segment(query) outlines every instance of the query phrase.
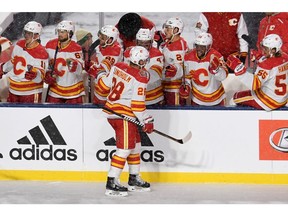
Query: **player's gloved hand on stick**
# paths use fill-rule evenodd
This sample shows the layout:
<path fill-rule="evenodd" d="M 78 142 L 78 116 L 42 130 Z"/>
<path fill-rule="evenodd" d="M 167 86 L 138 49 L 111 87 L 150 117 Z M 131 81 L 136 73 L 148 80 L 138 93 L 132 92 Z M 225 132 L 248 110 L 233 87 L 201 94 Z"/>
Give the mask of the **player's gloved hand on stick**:
<path fill-rule="evenodd" d="M 182 84 L 180 87 L 179 92 L 181 98 L 187 99 L 189 96 L 191 89 L 189 85 Z"/>
<path fill-rule="evenodd" d="M 38 69 L 34 67 L 31 65 L 27 65 L 28 72 L 27 70 L 25 73 L 25 79 L 30 80 L 32 80 L 36 78 L 37 77 Z"/>
<path fill-rule="evenodd" d="M 232 54 L 228 56 L 226 63 L 228 67 L 232 69 L 235 73 L 236 77 L 238 75 L 240 75 L 246 72 L 246 68 L 245 65 L 234 55 Z"/>
<path fill-rule="evenodd" d="M 88 71 L 90 68 L 94 63 L 93 61 L 85 61 L 84 65 L 86 73 L 87 71 L 88 73 Z"/>
<path fill-rule="evenodd" d="M 152 133 L 154 129 L 154 120 L 152 116 L 148 116 L 150 117 L 147 117 L 144 121 L 143 131 L 147 133 Z"/>
<path fill-rule="evenodd" d="M 54 72 L 52 71 L 47 71 L 44 78 L 44 82 L 48 84 L 48 85 L 52 85 L 52 84 L 56 83 L 56 76 Z"/>

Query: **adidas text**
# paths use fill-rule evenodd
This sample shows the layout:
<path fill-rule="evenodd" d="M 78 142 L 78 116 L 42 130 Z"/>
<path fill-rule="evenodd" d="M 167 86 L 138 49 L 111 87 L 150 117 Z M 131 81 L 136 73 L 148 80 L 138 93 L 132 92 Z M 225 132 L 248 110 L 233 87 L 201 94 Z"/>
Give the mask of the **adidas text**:
<path fill-rule="evenodd" d="M 163 162 L 164 160 L 164 152 L 160 150 L 152 151 L 154 150 L 143 150 L 140 155 L 142 161 L 145 162 Z M 112 156 L 115 152 L 117 150 L 112 150 L 110 153 L 108 149 L 101 149 L 96 152 L 96 158 L 100 161 L 107 161 L 111 160 Z"/>
<path fill-rule="evenodd" d="M 40 160 L 49 161 L 53 160 L 62 161 L 67 161 L 65 160 L 73 161 L 77 160 L 77 151 L 74 149 L 59 149 L 54 150 L 53 145 L 50 145 L 49 148 L 41 148 L 40 149 L 38 145 L 32 145 L 32 147 L 30 148 L 15 148 L 11 149 L 9 154 L 11 159 L 16 160 Z"/>

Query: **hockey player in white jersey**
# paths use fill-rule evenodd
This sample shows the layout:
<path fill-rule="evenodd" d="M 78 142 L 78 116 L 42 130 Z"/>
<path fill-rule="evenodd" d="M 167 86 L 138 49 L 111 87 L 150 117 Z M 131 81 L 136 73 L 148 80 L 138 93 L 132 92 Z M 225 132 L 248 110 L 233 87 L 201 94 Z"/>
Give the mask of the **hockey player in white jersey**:
<path fill-rule="evenodd" d="M 152 34 L 151 30 L 142 28 L 141 27 L 136 35 L 136 45 L 145 47 L 149 52 L 149 62 L 145 65 L 145 69 L 149 72 L 150 78 L 150 79 L 147 86 L 146 93 L 146 105 L 162 105 L 164 102 L 164 96 L 162 84 L 162 74 L 164 59 L 163 60 L 163 55 L 160 50 L 152 46 L 153 40 Z M 124 60 L 125 62 L 129 62 L 130 51 L 131 51 L 132 47 L 129 47 L 125 50 L 124 55 Z"/>
<path fill-rule="evenodd" d="M 212 48 L 212 43 L 213 39 L 211 34 L 207 33 L 200 33 L 195 40 L 195 49 L 185 55 L 185 69 L 186 73 L 185 78 L 185 84 L 180 86 L 180 96 L 184 98 L 188 98 L 192 87 L 192 91 L 191 104 L 194 105 L 212 106 L 217 105 L 225 105 L 225 100 L 226 96 L 222 82 L 228 75 L 228 71 L 225 65 L 224 58 L 219 52 Z"/>
<path fill-rule="evenodd" d="M 149 78 L 149 74 L 144 68 L 149 57 L 149 53 L 144 47 L 136 46 L 131 49 L 129 60 L 130 59 L 129 65 L 123 62 L 116 63 L 111 69 L 110 73 L 104 72 L 99 72 L 97 78 L 99 89 L 103 94 L 107 93 L 107 102 L 105 103 L 105 107 L 117 113 L 124 115 L 133 119 L 138 119 L 144 126 L 142 131 L 149 133 L 153 132 L 153 117 L 148 114 L 146 110 L 145 99 L 145 91 Z M 116 135 L 116 145 L 117 149 L 112 158 L 106 186 L 106 195 L 113 196 L 126 196 L 128 191 L 150 191 L 150 184 L 142 179 L 139 174 L 140 172 L 140 159 L 141 141 L 137 125 L 118 117 L 118 116 L 105 110 L 108 114 L 108 121 L 115 131 Z M 119 178 L 126 162 L 127 161 L 129 168 L 129 172 L 128 189 L 119 183 Z"/>
<path fill-rule="evenodd" d="M 250 89 L 246 91 L 236 92 L 233 97 L 234 101 L 237 105 L 255 107 L 253 108 L 269 111 L 274 110 L 284 106 L 287 102 L 287 86 L 288 80 L 287 76 L 288 70 L 288 55 L 284 52 L 280 51 L 283 43 L 279 35 L 275 34 L 270 34 L 263 38 L 262 43 L 261 41 L 262 56 L 259 60 L 258 65 L 254 74 L 248 72 L 246 68 L 236 56 L 230 55 L 227 60 L 227 65 L 234 71 L 236 76 Z"/>
<path fill-rule="evenodd" d="M 74 22 L 65 20 L 59 23 L 56 28 L 56 32 L 58 36 L 58 38 L 47 41 L 46 48 L 48 52 L 50 61 L 49 69 L 46 73 L 45 78 L 45 82 L 50 86 L 46 102 L 53 103 L 69 103 L 76 104 L 83 103 L 83 99 L 85 92 L 82 73 L 84 65 L 83 64 L 83 55 L 81 46 L 71 39 L 75 31 Z"/>
<path fill-rule="evenodd" d="M 179 93 L 179 89 L 181 85 L 183 76 L 183 71 L 184 55 L 188 50 L 188 46 L 186 41 L 181 35 L 184 28 L 184 24 L 180 18 L 176 17 L 177 18 L 171 18 L 166 21 L 163 26 L 166 39 L 165 43 L 164 43 L 162 52 L 164 56 L 163 82 L 164 86 L 164 96 L 166 105 L 170 105 L 177 106 L 185 104 L 186 100 L 182 98 L 180 98 Z"/>
<path fill-rule="evenodd" d="M 110 25 L 105 25 L 99 30 L 98 35 L 98 36 L 100 43 L 96 48 L 96 61 L 92 63 L 92 65 L 88 71 L 87 71 L 90 76 L 94 79 L 96 75 L 99 71 L 105 71 L 108 73 L 113 65 L 122 60 L 123 56 L 123 50 L 117 40 L 119 37 L 119 33 L 118 29 L 114 26 Z M 93 103 L 96 104 L 104 104 L 106 101 L 106 97 L 98 90 L 97 85 L 94 85 L 93 91 L 94 93 Z"/>
<path fill-rule="evenodd" d="M 43 80 L 45 73 L 46 68 L 48 64 L 48 54 L 44 47 L 40 43 L 40 37 L 42 30 L 42 26 L 39 22 L 31 21 L 24 26 L 23 31 L 23 35 L 24 39 L 20 39 L 16 44 L 14 48 L 12 53 L 11 60 L 1 65 L 0 73 L 6 73 L 12 70 L 12 72 L 9 76 L 9 94 L 6 102 L 23 103 L 41 103 L 41 100 L 43 88 Z"/>

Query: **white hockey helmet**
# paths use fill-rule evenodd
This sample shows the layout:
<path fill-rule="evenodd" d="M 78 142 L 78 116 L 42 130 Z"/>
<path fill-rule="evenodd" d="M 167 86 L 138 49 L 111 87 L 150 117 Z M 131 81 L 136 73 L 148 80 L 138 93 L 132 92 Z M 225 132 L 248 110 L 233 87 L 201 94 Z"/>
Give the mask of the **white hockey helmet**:
<path fill-rule="evenodd" d="M 147 62 L 149 58 L 149 53 L 147 49 L 141 46 L 134 46 L 130 51 L 129 61 L 141 67 L 144 67 Z"/>
<path fill-rule="evenodd" d="M 148 29 L 140 28 L 136 35 L 136 40 L 146 41 L 151 40 L 152 40 L 152 35 L 150 29 Z"/>
<path fill-rule="evenodd" d="M 42 31 L 42 25 L 39 23 L 35 21 L 31 21 L 29 22 L 24 26 L 23 30 L 28 32 L 32 32 L 32 33 L 41 35 Z"/>
<path fill-rule="evenodd" d="M 211 34 L 210 33 L 202 32 L 204 33 L 200 33 L 196 38 L 194 43 L 197 45 L 208 46 L 212 46 L 212 43 L 213 39 Z"/>
<path fill-rule="evenodd" d="M 75 31 L 75 27 L 73 22 L 71 21 L 63 20 L 65 21 L 62 21 L 57 25 L 56 30 L 56 34 L 58 30 L 67 30 L 65 31 L 69 32 L 70 36 L 70 38 L 72 37 Z"/>
<path fill-rule="evenodd" d="M 111 25 L 106 25 L 102 27 L 99 32 L 100 33 L 107 36 L 107 37 L 112 38 L 112 42 L 111 42 L 108 44 L 106 45 L 111 45 L 113 43 L 117 40 L 119 36 L 119 32 L 117 28 L 115 26 Z"/>
<path fill-rule="evenodd" d="M 275 34 L 270 34 L 263 38 L 263 39 L 261 43 L 261 45 L 270 49 L 271 50 L 275 48 L 277 53 L 278 52 L 279 52 L 281 48 L 283 43 L 282 40 L 279 35 Z"/>
<path fill-rule="evenodd" d="M 170 26 L 174 28 L 178 27 L 177 28 L 179 29 L 177 33 L 176 32 L 176 36 L 177 34 L 181 34 L 182 33 L 184 28 L 184 24 L 182 20 L 180 18 L 176 17 L 175 18 L 171 18 L 167 20 L 164 24 L 164 27 Z"/>

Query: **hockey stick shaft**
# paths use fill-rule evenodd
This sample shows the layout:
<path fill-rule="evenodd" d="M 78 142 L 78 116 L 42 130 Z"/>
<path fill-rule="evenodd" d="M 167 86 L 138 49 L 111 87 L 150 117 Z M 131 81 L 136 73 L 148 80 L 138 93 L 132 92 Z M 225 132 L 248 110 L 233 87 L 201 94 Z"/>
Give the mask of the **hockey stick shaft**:
<path fill-rule="evenodd" d="M 96 41 L 92 43 L 88 50 L 88 59 L 87 59 L 89 66 L 90 64 L 92 55 L 94 52 L 96 47 L 100 44 L 100 40 L 98 38 Z M 93 87 L 92 89 L 91 77 L 89 76 L 88 77 L 89 89 L 88 96 L 89 98 L 88 99 L 90 104 L 92 101 L 92 91 Z"/>
<path fill-rule="evenodd" d="M 250 57 L 251 59 L 250 53 L 251 51 L 250 50 L 252 43 L 251 39 L 248 35 L 244 34 L 240 37 L 248 43 L 248 55 L 247 56 L 248 64 L 247 65 L 249 69 L 250 67 Z"/>
<path fill-rule="evenodd" d="M 118 113 L 106 107 L 101 107 L 105 110 L 118 116 L 119 117 L 121 117 L 123 119 L 133 123 L 139 126 L 143 127 L 145 125 L 137 120 L 130 118 L 124 115 Z M 154 132 L 162 136 L 172 140 L 181 144 L 183 144 L 184 143 L 182 139 L 178 139 L 164 133 L 155 129 L 153 129 L 153 133 Z"/>
<path fill-rule="evenodd" d="M 57 55 L 59 48 L 59 44 L 58 44 L 59 42 L 57 41 L 57 45 L 55 49 L 54 58 L 53 64 L 52 64 L 50 73 L 51 77 L 53 76 L 53 72 L 55 69 Z M 45 101 L 46 103 L 47 101 L 48 96 L 50 89 L 50 85 L 48 85 L 47 90 Z"/>

